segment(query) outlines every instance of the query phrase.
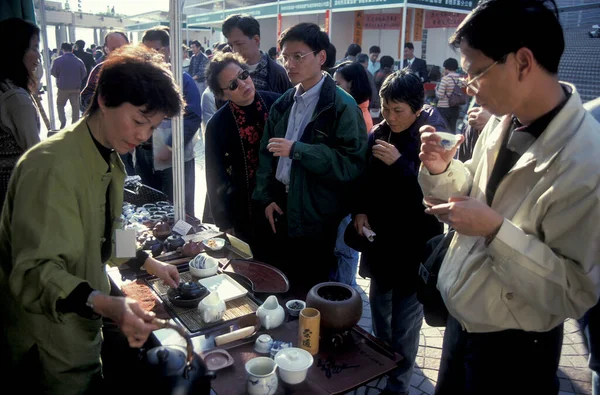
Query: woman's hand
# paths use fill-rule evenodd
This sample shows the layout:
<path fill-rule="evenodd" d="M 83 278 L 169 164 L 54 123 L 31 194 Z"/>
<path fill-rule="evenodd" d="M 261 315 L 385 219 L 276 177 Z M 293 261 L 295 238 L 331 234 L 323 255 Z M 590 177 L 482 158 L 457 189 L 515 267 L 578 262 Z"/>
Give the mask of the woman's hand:
<path fill-rule="evenodd" d="M 143 346 L 152 331 L 159 328 L 155 325 L 151 323 L 155 316 L 154 312 L 148 312 L 142 309 L 138 302 L 130 298 L 115 297 L 102 294 L 94 297 L 93 303 L 95 312 L 114 321 L 127 338 L 130 347 L 138 348 Z"/>
<path fill-rule="evenodd" d="M 395 146 L 389 143 L 379 139 L 374 141 L 377 144 L 372 147 L 373 156 L 380 160 L 389 166 L 396 162 L 400 157 L 401 155 Z"/>
<path fill-rule="evenodd" d="M 370 224 L 368 222 L 368 218 L 366 214 L 359 214 L 355 216 L 354 221 L 354 225 L 357 232 L 360 236 L 364 236 L 363 229 L 363 227 L 365 227 L 370 230 L 371 230 Z"/>
<path fill-rule="evenodd" d="M 172 288 L 177 288 L 179 284 L 180 280 L 179 273 L 176 266 L 161 262 L 150 256 L 145 260 L 144 266 L 147 272 L 163 280 L 165 284 Z"/>

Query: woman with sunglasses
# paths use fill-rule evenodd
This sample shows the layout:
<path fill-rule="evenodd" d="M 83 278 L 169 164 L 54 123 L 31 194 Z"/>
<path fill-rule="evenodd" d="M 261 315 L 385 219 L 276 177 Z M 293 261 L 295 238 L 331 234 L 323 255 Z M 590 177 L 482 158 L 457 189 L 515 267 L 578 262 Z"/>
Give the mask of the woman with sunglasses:
<path fill-rule="evenodd" d="M 239 54 L 229 53 L 219 53 L 211 59 L 206 71 L 206 78 L 208 86 L 218 99 L 229 100 L 213 116 L 207 124 L 205 140 L 207 188 L 212 216 L 216 225 L 222 230 L 234 235 L 251 244 L 255 257 L 259 257 L 261 249 L 257 243 L 259 231 L 257 225 L 264 217 L 261 209 L 255 210 L 251 199 L 256 183 L 255 177 L 258 164 L 258 155 L 261 139 L 271 106 L 280 95 L 272 92 L 256 91 L 243 59 Z"/>

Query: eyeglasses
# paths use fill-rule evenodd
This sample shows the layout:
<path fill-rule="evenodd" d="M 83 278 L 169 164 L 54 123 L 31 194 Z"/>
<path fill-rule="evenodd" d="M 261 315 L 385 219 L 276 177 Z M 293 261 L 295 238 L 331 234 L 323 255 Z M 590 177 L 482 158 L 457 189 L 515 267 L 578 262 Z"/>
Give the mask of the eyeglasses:
<path fill-rule="evenodd" d="M 239 86 L 238 81 L 239 80 L 245 81 L 249 76 L 249 72 L 248 70 L 244 70 L 238 75 L 236 79 L 231 82 L 228 87 L 221 89 L 225 90 L 227 89 L 231 91 L 235 91 Z"/>
<path fill-rule="evenodd" d="M 298 53 L 291 55 L 282 55 L 278 57 L 278 60 L 283 64 L 287 64 L 291 61 L 292 61 L 297 64 L 302 63 L 305 57 L 310 54 L 312 53 L 314 54 L 318 52 L 319 51 L 312 51 L 304 54 L 300 54 Z"/>
<path fill-rule="evenodd" d="M 493 63 L 481 72 L 469 80 L 465 81 L 465 86 L 470 89 L 475 93 L 479 92 L 478 91 L 480 86 L 479 79 L 487 73 L 496 65 L 500 63 L 504 63 L 506 60 L 509 54 L 506 54 L 501 58 Z"/>

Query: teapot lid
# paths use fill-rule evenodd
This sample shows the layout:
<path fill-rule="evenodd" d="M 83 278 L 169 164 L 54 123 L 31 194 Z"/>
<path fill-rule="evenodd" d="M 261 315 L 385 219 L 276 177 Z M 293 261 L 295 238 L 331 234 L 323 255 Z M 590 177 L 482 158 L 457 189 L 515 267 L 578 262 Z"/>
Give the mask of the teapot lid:
<path fill-rule="evenodd" d="M 285 370 L 292 371 L 302 371 L 308 369 L 313 363 L 313 358 L 311 354 L 307 351 L 303 349 L 295 347 L 290 347 L 288 348 L 283 348 L 276 354 L 274 358 L 278 366 Z"/>
<path fill-rule="evenodd" d="M 149 364 L 159 369 L 166 376 L 172 376 L 181 374 L 186 364 L 186 354 L 183 349 L 175 346 L 161 346 L 150 349 L 147 353 L 147 357 Z"/>

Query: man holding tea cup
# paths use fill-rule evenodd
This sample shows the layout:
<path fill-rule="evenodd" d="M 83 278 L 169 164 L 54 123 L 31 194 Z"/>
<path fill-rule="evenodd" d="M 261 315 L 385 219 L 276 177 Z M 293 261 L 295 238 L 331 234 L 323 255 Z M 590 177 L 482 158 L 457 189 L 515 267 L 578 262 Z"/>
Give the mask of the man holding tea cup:
<path fill-rule="evenodd" d="M 488 394 L 525 393 L 556 394 L 560 390 L 556 373 L 561 353 L 564 319 L 580 317 L 597 302 L 600 292 L 600 169 L 600 125 L 584 110 L 575 86 L 558 80 L 558 66 L 564 47 L 564 39 L 555 3 L 551 0 L 488 0 L 480 3 L 463 21 L 451 39 L 451 45 L 460 49 L 463 67 L 468 73 L 467 92 L 495 116 L 503 117 L 500 124 L 488 123 L 480 135 L 471 160 L 464 163 L 453 159 L 456 149 L 446 150 L 439 145 L 440 138 L 432 127 L 421 128 L 421 166 L 419 181 L 425 196 L 449 201 L 429 207 L 426 211 L 457 230 L 439 272 L 437 285 L 450 314 L 446 328 L 436 394 Z"/>

